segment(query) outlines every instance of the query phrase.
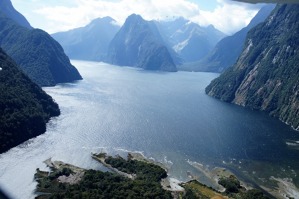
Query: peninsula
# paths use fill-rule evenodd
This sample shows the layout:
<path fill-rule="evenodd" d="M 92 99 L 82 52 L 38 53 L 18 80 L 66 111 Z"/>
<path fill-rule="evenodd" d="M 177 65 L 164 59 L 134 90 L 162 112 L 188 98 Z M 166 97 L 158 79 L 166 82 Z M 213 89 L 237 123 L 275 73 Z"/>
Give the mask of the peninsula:
<path fill-rule="evenodd" d="M 220 176 L 218 183 L 223 187 L 223 193 L 212 188 L 202 184 L 195 179 L 185 183 L 179 183 L 175 185 L 167 179 L 167 170 L 151 161 L 139 156 L 129 153 L 127 159 L 117 155 L 113 157 L 103 153 L 92 154 L 92 158 L 102 164 L 110 170 L 109 172 L 83 169 L 75 166 L 58 161 L 53 162 L 49 159 L 45 161 L 51 172 L 36 170 L 35 179 L 38 183 L 36 190 L 37 195 L 36 199 L 65 198 L 205 198 L 211 198 L 218 199 L 233 198 L 248 199 L 252 198 L 259 199 L 264 199 L 268 198 L 260 191 L 255 189 L 247 190 L 241 186 L 239 181 L 234 175 L 226 176 Z"/>

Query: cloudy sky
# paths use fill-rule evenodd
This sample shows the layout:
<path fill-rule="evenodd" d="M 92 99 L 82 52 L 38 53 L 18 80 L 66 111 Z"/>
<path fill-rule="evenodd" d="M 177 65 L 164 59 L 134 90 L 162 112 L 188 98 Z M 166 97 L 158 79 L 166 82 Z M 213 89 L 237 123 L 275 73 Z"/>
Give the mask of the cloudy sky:
<path fill-rule="evenodd" d="M 51 33 L 72 29 L 77 27 L 81 27 L 89 23 L 92 19 L 100 17 L 110 16 L 116 20 L 120 25 L 125 21 L 126 17 L 133 13 L 139 14 L 147 20 L 170 20 L 178 16 L 182 16 L 203 26 L 212 24 L 217 28 L 227 34 L 232 34 L 248 24 L 251 19 L 257 12 L 263 4 L 252 4 L 244 3 L 228 0 L 53 0 L 49 1 L 41 0 L 11 0 L 15 8 L 26 17 L 33 27 L 43 29 Z"/>

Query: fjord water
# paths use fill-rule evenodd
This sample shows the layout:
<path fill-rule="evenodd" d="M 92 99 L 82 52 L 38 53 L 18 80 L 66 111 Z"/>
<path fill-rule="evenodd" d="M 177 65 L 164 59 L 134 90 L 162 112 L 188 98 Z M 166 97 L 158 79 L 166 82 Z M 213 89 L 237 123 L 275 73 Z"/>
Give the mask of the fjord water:
<path fill-rule="evenodd" d="M 264 113 L 250 110 L 230 104 L 221 102 L 206 95 L 203 89 L 219 74 L 180 72 L 174 73 L 154 72 L 93 62 L 73 61 L 74 65 L 78 68 L 84 80 L 72 83 L 63 84 L 43 89 L 59 103 L 61 110 L 61 116 L 52 119 L 48 125 L 46 133 L 0 155 L 0 186 L 11 194 L 15 198 L 32 198 L 34 189 L 36 185 L 33 178 L 36 168 L 47 169 L 43 161 L 49 158 L 53 160 L 60 160 L 86 168 L 103 169 L 100 165 L 91 159 L 90 153 L 103 151 L 114 154 L 126 151 L 140 151 L 147 157 L 152 158 L 165 164 L 170 167 L 170 175 L 180 180 L 188 180 L 187 170 L 200 177 L 202 181 L 209 183 L 207 178 L 203 174 L 192 167 L 190 162 L 197 162 L 210 169 L 216 166 L 226 167 L 232 170 L 244 180 L 252 181 L 255 175 L 259 178 L 266 180 L 271 176 L 292 178 L 297 184 L 297 173 L 299 169 L 299 152 L 298 148 L 299 134 L 281 122 L 268 116 Z"/>

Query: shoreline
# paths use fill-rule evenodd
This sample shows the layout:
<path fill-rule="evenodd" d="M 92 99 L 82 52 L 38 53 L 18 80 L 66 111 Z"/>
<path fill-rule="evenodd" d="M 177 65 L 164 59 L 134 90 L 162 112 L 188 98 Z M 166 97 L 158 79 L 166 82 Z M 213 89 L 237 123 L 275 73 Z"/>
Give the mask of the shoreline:
<path fill-rule="evenodd" d="M 118 155 L 113 157 L 109 156 L 105 153 L 91 153 L 91 158 L 98 162 L 108 169 L 117 176 L 123 177 L 123 180 L 127 179 L 130 181 L 140 180 L 142 179 L 147 181 L 150 179 L 157 179 L 160 181 L 152 181 L 158 184 L 163 190 L 170 193 L 175 198 L 184 198 L 186 194 L 190 194 L 194 196 L 201 196 L 211 198 L 215 198 L 224 199 L 233 196 L 244 196 L 249 193 L 252 188 L 240 182 L 234 174 L 225 168 L 216 167 L 211 170 L 209 170 L 199 163 L 188 163 L 193 166 L 203 173 L 205 176 L 213 181 L 217 188 L 215 189 L 204 184 L 199 181 L 197 176 L 193 176 L 190 171 L 188 174 L 191 180 L 183 182 L 173 177 L 169 176 L 168 170 L 162 163 L 154 161 L 145 157 L 142 153 L 127 152 L 127 160 Z M 57 184 L 53 179 L 60 183 L 70 185 L 63 185 L 64 187 L 77 184 L 81 187 L 81 181 L 85 180 L 84 175 L 91 171 L 60 161 L 53 161 L 49 158 L 43 162 L 50 168 L 50 172 L 45 172 L 38 169 L 35 178 L 38 183 L 36 194 L 38 192 L 48 194 L 47 187 L 42 187 L 43 183 L 49 181 L 49 175 L 51 180 L 53 190 L 59 190 L 55 184 Z M 219 183 L 224 180 L 228 183 L 237 183 L 237 192 L 228 191 L 228 187 L 224 184 Z M 94 172 L 100 172 L 102 176 L 110 173 L 94 170 Z M 156 171 L 160 172 L 161 177 L 157 178 Z M 55 195 L 56 191 L 50 191 L 50 193 Z M 153 176 L 147 179 L 146 175 Z M 42 193 L 41 195 L 40 199 L 44 197 Z M 151 168 L 155 170 L 147 170 Z M 156 170 L 160 167 L 160 171 Z M 140 177 L 144 175 L 141 179 Z"/>
<path fill-rule="evenodd" d="M 172 176 L 169 176 L 170 167 L 168 167 L 162 163 L 146 157 L 143 153 L 139 152 L 127 152 L 127 156 L 128 160 L 135 160 L 147 163 L 154 164 L 164 169 L 167 173 L 167 177 L 162 179 L 160 183 L 164 190 L 170 191 L 177 195 L 185 192 L 184 184 L 185 185 L 195 180 L 201 184 L 200 178 L 189 171 L 186 171 L 188 176 L 191 180 L 181 181 Z M 272 176 L 271 180 L 278 185 L 276 187 L 261 185 L 257 184 L 259 188 L 267 193 L 272 196 L 279 199 L 285 199 L 291 197 L 295 198 L 299 198 L 299 190 L 294 184 L 291 179 L 287 178 L 277 178 Z M 217 183 L 221 177 L 228 178 L 231 176 L 237 176 L 230 169 L 221 167 L 208 168 L 201 164 L 197 162 L 193 162 L 188 160 L 187 162 L 197 170 L 203 174 L 206 178 L 210 179 L 213 184 L 213 189 L 219 193 L 225 193 L 225 188 Z M 70 168 L 70 169 L 75 171 L 75 174 L 72 174 L 68 177 L 63 176 L 58 178 L 59 182 L 63 183 L 76 184 L 83 178 L 85 169 L 80 168 L 70 164 L 65 163 L 61 161 L 53 161 L 49 158 L 43 162 L 50 168 L 60 169 L 64 167 Z M 112 172 L 129 179 L 134 180 L 137 178 L 136 174 L 131 174 L 123 172 L 105 162 L 106 153 L 103 153 L 102 157 L 95 153 L 91 153 L 91 158 L 97 161 L 107 168 Z M 240 181 L 241 186 L 246 190 L 250 190 L 257 186 Z M 115 158 L 123 158 L 116 154 Z"/>
<path fill-rule="evenodd" d="M 270 188 L 260 184 L 253 182 L 256 184 L 252 185 L 243 181 L 240 181 L 241 185 L 242 186 L 248 190 L 254 189 L 255 186 L 256 185 L 261 189 L 271 196 L 280 199 L 299 198 L 299 190 L 290 178 L 276 178 L 272 176 L 271 176 L 269 180 L 273 181 L 276 183 L 277 187 L 272 187 Z M 237 176 L 236 174 L 229 169 L 228 168 L 216 167 L 210 170 L 209 169 L 204 167 L 204 165 L 197 162 L 194 162 L 188 161 L 188 163 L 201 172 L 208 178 L 212 181 L 217 184 L 217 182 L 221 176 L 227 176 L 232 175 Z M 222 189 L 216 189 L 221 192 L 224 190 Z"/>
<path fill-rule="evenodd" d="M 294 184 L 291 179 L 287 178 L 282 179 L 280 178 L 276 178 L 272 176 L 270 179 L 277 182 L 277 188 L 269 188 L 265 186 L 257 184 L 261 189 L 270 195 L 279 199 L 287 199 L 290 197 L 299 198 L 299 189 Z M 221 177 L 238 176 L 234 172 L 230 171 L 230 169 L 222 167 L 215 167 L 212 169 L 205 168 L 204 165 L 197 162 L 193 162 L 188 160 L 187 162 L 192 166 L 203 174 L 209 179 L 211 180 L 217 191 L 223 193 L 226 189 L 217 183 Z M 193 175 L 187 170 L 188 176 L 192 179 L 185 181 L 180 181 L 174 177 L 170 177 L 168 182 L 165 178 L 164 185 L 167 189 L 170 183 L 172 185 L 170 190 L 178 191 L 182 189 L 176 189 L 176 187 L 181 187 L 181 184 L 187 183 L 193 180 L 200 182 L 199 177 Z M 132 155 L 134 159 L 141 161 L 149 162 L 157 165 L 167 169 L 167 172 L 170 168 L 166 167 L 163 163 L 157 162 L 144 156 L 142 153 L 134 152 L 127 152 Z M 243 187 L 247 190 L 251 190 L 255 187 L 243 181 L 240 181 L 242 187 Z"/>

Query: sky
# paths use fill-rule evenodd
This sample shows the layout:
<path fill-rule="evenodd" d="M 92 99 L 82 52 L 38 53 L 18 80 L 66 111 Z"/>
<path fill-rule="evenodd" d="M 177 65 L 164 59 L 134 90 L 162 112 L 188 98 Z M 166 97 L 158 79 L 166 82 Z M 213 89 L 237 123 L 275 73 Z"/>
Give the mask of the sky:
<path fill-rule="evenodd" d="M 258 3 L 262 2 L 267 3 L 277 3 L 292 4 L 299 4 L 299 0 L 233 0 L 236 1 L 245 2 L 254 3 Z"/>
<path fill-rule="evenodd" d="M 127 16 L 131 15 L 132 13 L 139 14 L 146 20 L 172 20 L 177 17 L 182 16 L 202 26 L 213 25 L 218 29 L 228 35 L 232 34 L 246 26 L 264 4 L 251 4 L 238 2 L 230 0 L 53 0 L 49 1 L 41 0 L 11 0 L 14 6 L 20 13 L 24 15 L 33 27 L 42 29 L 50 33 L 65 31 L 79 27 L 85 26 L 95 18 L 109 16 L 115 19 L 119 25 L 123 24 Z"/>

